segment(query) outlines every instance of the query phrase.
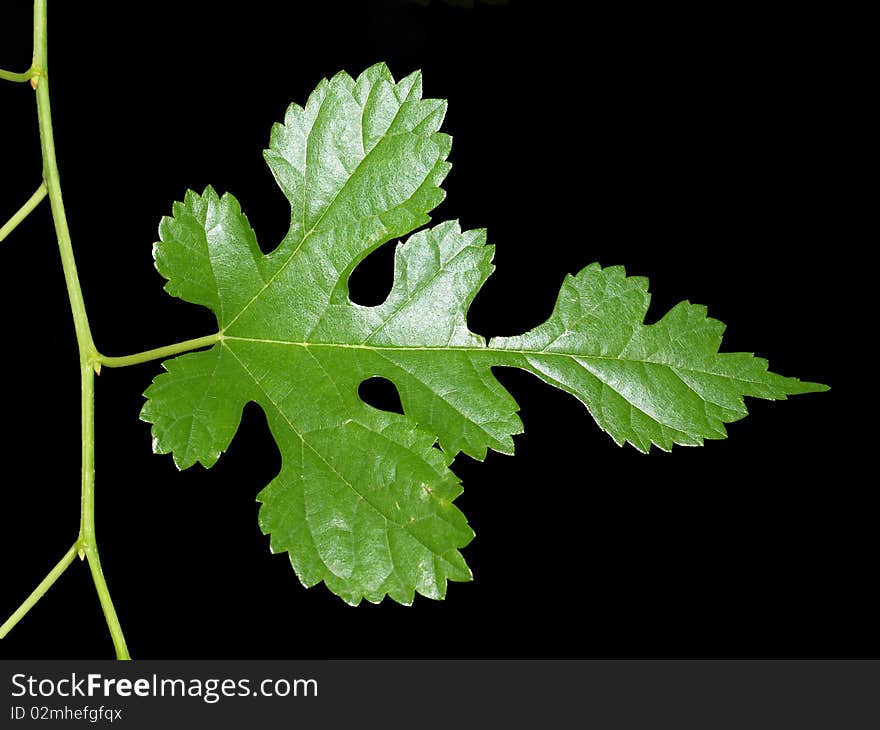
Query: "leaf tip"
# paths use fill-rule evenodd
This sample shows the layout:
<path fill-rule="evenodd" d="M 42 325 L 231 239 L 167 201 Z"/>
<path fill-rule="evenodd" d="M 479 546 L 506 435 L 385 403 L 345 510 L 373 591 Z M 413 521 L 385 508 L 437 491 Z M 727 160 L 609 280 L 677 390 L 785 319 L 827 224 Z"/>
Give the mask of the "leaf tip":
<path fill-rule="evenodd" d="M 827 384 L 809 381 L 802 381 L 798 380 L 796 388 L 789 394 L 802 394 L 827 392 L 831 390 L 831 387 Z"/>

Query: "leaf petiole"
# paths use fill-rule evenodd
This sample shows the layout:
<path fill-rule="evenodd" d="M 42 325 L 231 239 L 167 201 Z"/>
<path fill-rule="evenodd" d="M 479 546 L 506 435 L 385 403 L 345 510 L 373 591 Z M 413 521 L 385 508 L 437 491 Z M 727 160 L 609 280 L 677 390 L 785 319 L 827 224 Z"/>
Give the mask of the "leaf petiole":
<path fill-rule="evenodd" d="M 111 367 L 123 367 L 151 361 L 213 345 L 223 340 L 223 334 L 219 332 L 214 334 L 188 340 L 126 356 L 106 356 L 97 352 L 91 360 L 96 372 L 100 372 L 100 367 L 104 365 Z"/>
<path fill-rule="evenodd" d="M 33 65 L 25 71 L 20 73 L 7 71 L 0 68 L 0 79 L 20 83 L 26 83 L 43 75 L 37 65 Z"/>
<path fill-rule="evenodd" d="M 71 547 L 58 563 L 40 583 L 31 594 L 0 628 L 0 639 L 3 639 L 43 596 L 70 565 L 77 556 L 81 545 L 78 539 Z"/>
<path fill-rule="evenodd" d="M 21 207 L 0 229 L 0 243 L 28 216 L 47 195 L 47 187 L 44 181 L 33 194 Z"/>

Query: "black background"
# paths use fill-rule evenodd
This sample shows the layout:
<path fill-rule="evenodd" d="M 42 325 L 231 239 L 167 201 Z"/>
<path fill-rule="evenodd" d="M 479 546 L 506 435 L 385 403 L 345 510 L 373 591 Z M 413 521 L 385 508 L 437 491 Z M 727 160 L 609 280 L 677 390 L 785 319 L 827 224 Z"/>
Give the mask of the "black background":
<path fill-rule="evenodd" d="M 445 129 L 454 136 L 447 199 L 432 217 L 488 229 L 498 269 L 469 312 L 471 329 L 486 335 L 519 333 L 547 318 L 563 276 L 595 260 L 651 279 L 653 321 L 681 298 L 701 303 L 728 325 L 725 348 L 768 356 L 775 371 L 831 384 L 832 392 L 773 403 L 750 401 L 750 417 L 729 427 L 730 439 L 648 456 L 615 446 L 575 400 L 518 371 L 497 372 L 520 403 L 527 434 L 517 438 L 517 456 L 456 460 L 466 490 L 457 502 L 478 534 L 465 553 L 476 580 L 450 586 L 446 602 L 347 606 L 320 586 L 306 591 L 257 529 L 255 494 L 278 472 L 279 457 L 260 410 L 250 405 L 230 450 L 212 470 L 176 471 L 170 457 L 151 455 L 149 429 L 137 416 L 157 363 L 103 373 L 97 383 L 97 521 L 104 568 L 135 658 L 538 657 L 859 657 L 880 655 L 873 591 L 877 550 L 872 478 L 858 475 L 869 433 L 848 401 L 871 367 L 850 357 L 848 292 L 865 289 L 846 174 L 852 146 L 847 57 L 851 19 L 796 12 L 613 10 L 526 1 L 463 10 L 436 1 L 427 6 L 401 2 L 51 4 L 49 45 L 56 142 L 66 204 L 94 338 L 105 354 L 125 354 L 215 331 L 210 312 L 166 296 L 150 255 L 159 219 L 188 188 L 233 192 L 268 250 L 287 232 L 288 208 L 259 154 L 290 101 L 302 103 L 321 77 L 386 60 L 397 78 L 421 67 L 426 95 L 450 99 Z M 45 202 L 0 248 L 3 398 L 0 614 L 9 614 L 76 538 L 79 503 L 79 401 L 75 343 L 48 208 Z M 0 646 L 0 658 L 98 658 L 113 655 L 86 566 L 78 562 Z M 40 161 L 32 91 L 4 82 L 0 86 L 0 218 L 12 213 L 39 183 Z M 30 57 L 30 2 L 5 2 L 0 23 L 0 67 L 23 71 Z M 376 303 L 390 282 L 390 250 L 372 256 L 353 277 L 353 298 Z"/>

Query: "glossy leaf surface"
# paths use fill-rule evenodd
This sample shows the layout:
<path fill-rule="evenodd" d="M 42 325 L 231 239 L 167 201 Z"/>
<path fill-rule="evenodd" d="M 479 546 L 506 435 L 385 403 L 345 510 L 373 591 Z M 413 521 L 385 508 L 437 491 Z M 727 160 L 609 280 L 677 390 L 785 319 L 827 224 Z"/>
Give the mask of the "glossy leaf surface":
<path fill-rule="evenodd" d="M 459 451 L 482 460 L 489 449 L 512 454 L 514 435 L 522 431 L 515 401 L 493 376 L 492 366 L 520 367 L 579 398 L 614 440 L 645 450 L 724 437 L 724 424 L 746 415 L 743 395 L 773 399 L 824 388 L 768 372 L 765 361 L 744 353 L 718 353 L 723 326 L 698 306 L 682 302 L 654 325 L 643 325 L 649 299 L 645 279 L 624 276 L 623 268 L 590 266 L 566 280 L 550 320 L 525 335 L 487 341 L 467 328 L 467 308 L 493 269 L 484 231 L 462 231 L 454 221 L 418 231 L 396 247 L 393 289 L 384 303 L 366 308 L 348 300 L 348 278 L 358 263 L 379 246 L 419 229 L 442 199 L 451 139 L 439 131 L 446 103 L 423 98 L 418 73 L 396 83 L 381 63 L 353 79 L 343 72 L 318 86 L 304 107 L 291 105 L 282 124 L 274 127 L 265 157 L 291 208 L 290 231 L 274 251 L 263 256 L 249 223 L 232 195 L 189 193 L 162 222 L 154 259 L 170 294 L 210 308 L 216 314 L 222 338 L 212 349 L 171 359 L 147 391 L 142 417 L 153 424 L 154 450 L 171 454 L 179 467 L 214 464 L 236 433 L 244 404 L 255 402 L 263 408 L 283 459 L 280 473 L 259 495 L 261 529 L 271 536 L 272 551 L 286 551 L 299 578 L 307 587 L 322 582 L 349 603 L 388 597 L 409 604 L 416 594 L 444 598 L 448 580 L 469 580 L 471 574 L 460 552 L 474 535 L 454 503 L 462 488 L 448 466 Z M 378 410 L 360 400 L 358 385 L 376 375 L 396 384 L 405 415 Z"/>

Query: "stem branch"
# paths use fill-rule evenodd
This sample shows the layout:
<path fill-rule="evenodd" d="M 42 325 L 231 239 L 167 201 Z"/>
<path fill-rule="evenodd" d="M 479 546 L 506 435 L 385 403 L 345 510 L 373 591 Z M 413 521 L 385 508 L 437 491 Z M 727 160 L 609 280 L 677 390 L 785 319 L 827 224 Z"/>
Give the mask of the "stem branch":
<path fill-rule="evenodd" d="M 16 213 L 11 217 L 7 223 L 0 227 L 0 243 L 26 218 L 47 195 L 47 187 L 44 181 L 34 193 Z"/>
<path fill-rule="evenodd" d="M 30 610 L 51 587 L 70 565 L 77 555 L 79 543 L 75 543 L 68 551 L 31 594 L 0 628 L 0 639 L 4 639 L 11 630 Z"/>

